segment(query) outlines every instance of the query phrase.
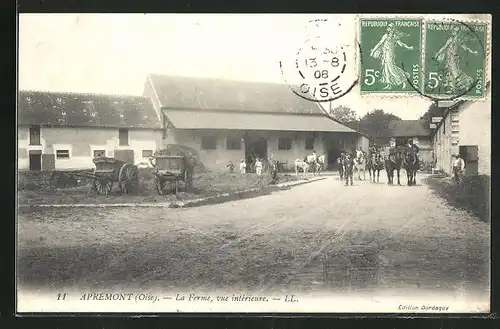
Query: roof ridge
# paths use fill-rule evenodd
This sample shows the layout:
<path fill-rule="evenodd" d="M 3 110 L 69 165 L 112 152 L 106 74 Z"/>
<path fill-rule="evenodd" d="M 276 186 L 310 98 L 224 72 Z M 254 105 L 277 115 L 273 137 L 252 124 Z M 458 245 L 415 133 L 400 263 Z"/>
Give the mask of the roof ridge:
<path fill-rule="evenodd" d="M 92 96 L 115 97 L 141 98 L 145 99 L 150 97 L 142 95 L 119 94 L 115 93 L 105 93 L 85 92 L 63 91 L 50 91 L 46 90 L 26 89 L 20 90 L 22 89 L 18 90 L 19 93 L 28 93 L 32 92 L 39 93 L 50 94 L 57 95 L 55 94 L 69 95 Z"/>
<path fill-rule="evenodd" d="M 161 109 L 167 112 L 172 111 L 198 112 L 202 113 L 213 112 L 221 113 L 238 114 L 254 114 L 277 115 L 300 116 L 309 116 L 326 117 L 338 123 L 343 124 L 337 120 L 333 119 L 327 115 L 323 113 L 294 112 L 277 112 L 257 110 L 243 110 L 221 109 L 212 109 L 208 108 L 204 109 L 195 108 L 177 107 L 164 107 Z"/>
<path fill-rule="evenodd" d="M 155 73 L 149 73 L 147 77 L 151 77 L 156 76 L 162 78 L 183 78 L 195 80 L 216 81 L 221 81 L 238 83 L 261 84 L 265 84 L 288 87 L 289 86 L 286 82 L 282 83 L 266 81 L 257 81 L 241 80 L 221 78 L 211 77 L 190 76 L 174 75 Z"/>

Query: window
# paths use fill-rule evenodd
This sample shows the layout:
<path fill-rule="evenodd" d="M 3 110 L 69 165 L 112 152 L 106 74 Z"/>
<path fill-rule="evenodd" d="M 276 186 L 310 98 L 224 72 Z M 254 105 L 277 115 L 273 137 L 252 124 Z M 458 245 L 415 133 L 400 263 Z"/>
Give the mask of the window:
<path fill-rule="evenodd" d="M 278 149 L 281 150 L 291 150 L 292 140 L 291 138 L 279 138 L 278 145 Z"/>
<path fill-rule="evenodd" d="M 305 148 L 306 150 L 310 150 L 314 149 L 314 137 L 310 137 L 306 139 L 305 144 Z"/>
<path fill-rule="evenodd" d="M 119 145 L 122 146 L 128 146 L 129 144 L 129 139 L 128 130 L 126 129 L 119 129 Z"/>
<path fill-rule="evenodd" d="M 56 153 L 56 158 L 59 159 L 69 159 L 70 157 L 69 150 L 57 150 Z"/>
<path fill-rule="evenodd" d="M 202 139 L 202 149 L 216 149 L 216 138 L 213 136 L 203 136 Z"/>
<path fill-rule="evenodd" d="M 29 133 L 30 131 L 30 145 L 41 145 L 40 142 L 40 127 L 31 127 Z"/>
<path fill-rule="evenodd" d="M 105 150 L 94 150 L 93 154 L 94 158 L 103 157 L 105 157 L 105 152 L 106 154 Z"/>
<path fill-rule="evenodd" d="M 229 150 L 240 150 L 241 148 L 241 140 L 240 138 L 232 137 L 227 137 L 226 144 L 226 148 Z"/>
<path fill-rule="evenodd" d="M 144 158 L 148 158 L 152 156 L 153 155 L 153 151 L 151 150 L 142 150 L 142 157 Z"/>

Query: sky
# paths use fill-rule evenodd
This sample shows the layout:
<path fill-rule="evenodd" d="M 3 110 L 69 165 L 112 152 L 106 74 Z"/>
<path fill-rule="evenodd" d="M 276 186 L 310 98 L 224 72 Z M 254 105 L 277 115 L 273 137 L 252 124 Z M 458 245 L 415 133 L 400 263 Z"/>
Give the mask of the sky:
<path fill-rule="evenodd" d="M 330 24 L 341 24 L 343 33 L 328 35 L 329 41 L 354 43 L 356 33 L 355 15 L 300 15 L 282 14 L 278 15 L 176 14 L 21 14 L 19 20 L 19 89 L 133 95 L 141 95 L 147 75 L 151 73 L 199 77 L 210 77 L 223 79 L 285 83 L 279 65 L 279 61 L 290 61 L 305 38 L 314 32 L 314 26 L 305 27 L 309 20 L 327 18 Z M 420 97 L 400 98 L 360 97 L 358 89 L 331 103 L 333 108 L 340 105 L 348 106 L 361 115 L 374 109 L 382 109 L 405 119 L 416 119 L 427 110 L 430 100 Z"/>

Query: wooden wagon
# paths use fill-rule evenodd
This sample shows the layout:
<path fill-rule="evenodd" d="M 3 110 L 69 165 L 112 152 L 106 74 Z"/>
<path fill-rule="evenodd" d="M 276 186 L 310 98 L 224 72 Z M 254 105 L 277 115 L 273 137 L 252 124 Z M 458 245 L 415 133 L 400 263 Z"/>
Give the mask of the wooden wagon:
<path fill-rule="evenodd" d="M 99 157 L 92 159 L 95 166 L 93 173 L 85 174 L 77 174 L 76 176 L 86 177 L 93 180 L 91 187 L 91 191 L 94 191 L 102 195 L 107 195 L 112 189 L 115 182 L 118 183 L 121 193 L 130 194 L 134 193 L 137 189 L 138 185 L 138 170 L 137 166 L 131 164 L 114 158 L 104 157 Z"/>
<path fill-rule="evenodd" d="M 151 163 L 154 168 L 153 172 L 155 185 L 159 195 L 163 195 L 167 190 L 168 185 L 176 193 L 178 194 L 180 182 L 184 182 L 184 187 L 190 186 L 191 184 L 192 175 L 188 175 L 188 171 L 185 166 L 185 156 L 181 155 L 162 154 L 161 152 L 152 156 Z"/>

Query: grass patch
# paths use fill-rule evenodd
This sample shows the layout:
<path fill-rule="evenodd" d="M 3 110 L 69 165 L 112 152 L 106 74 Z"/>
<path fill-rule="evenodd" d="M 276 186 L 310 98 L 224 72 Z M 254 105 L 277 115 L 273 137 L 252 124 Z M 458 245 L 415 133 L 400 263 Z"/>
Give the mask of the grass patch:
<path fill-rule="evenodd" d="M 134 195 L 122 195 L 116 183 L 109 195 L 97 195 L 90 190 L 91 180 L 83 179 L 79 180 L 77 184 L 62 185 L 60 180 L 50 180 L 51 175 L 40 173 L 43 178 L 37 177 L 23 176 L 23 187 L 27 186 L 31 188 L 19 188 L 18 194 L 19 204 L 89 204 L 98 203 L 102 204 L 121 203 L 151 203 L 181 201 L 201 198 L 250 189 L 261 189 L 274 184 L 270 175 L 258 176 L 252 173 L 243 174 L 237 173 L 222 173 L 208 172 L 197 174 L 193 179 L 193 188 L 186 191 L 181 183 L 179 192 L 176 196 L 173 192 L 162 196 L 158 195 L 154 182 L 152 173 L 150 169 L 140 169 L 138 189 Z M 278 183 L 296 180 L 295 175 L 285 174 L 278 174 Z M 44 182 L 42 187 L 38 181 Z"/>
<path fill-rule="evenodd" d="M 426 183 L 430 186 L 432 190 L 447 201 L 450 205 L 469 211 L 485 222 L 490 222 L 490 186 L 491 180 L 490 176 L 484 175 L 473 176 L 467 177 L 468 176 L 463 177 L 461 184 L 455 183 L 451 177 L 443 174 L 438 174 L 426 178 Z"/>

